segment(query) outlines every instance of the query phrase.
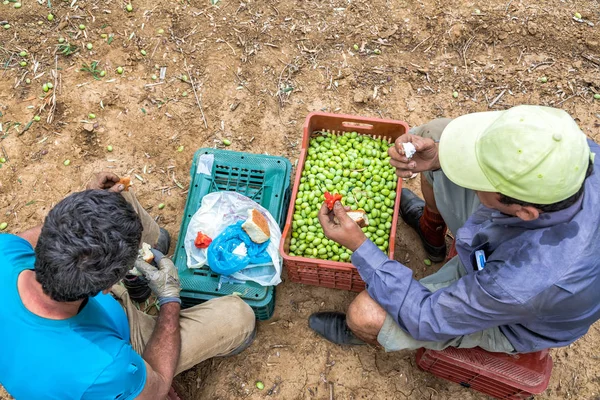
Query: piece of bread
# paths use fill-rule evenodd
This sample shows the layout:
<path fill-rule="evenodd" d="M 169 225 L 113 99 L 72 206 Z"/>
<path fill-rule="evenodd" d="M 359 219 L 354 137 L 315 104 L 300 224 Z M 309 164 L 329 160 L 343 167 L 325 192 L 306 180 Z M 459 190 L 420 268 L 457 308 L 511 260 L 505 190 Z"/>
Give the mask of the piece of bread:
<path fill-rule="evenodd" d="M 253 242 L 258 243 L 263 243 L 270 239 L 270 230 L 266 219 L 258 210 L 254 209 L 250 209 L 248 212 L 248 219 L 242 225 L 242 227 L 248 235 Z"/>
<path fill-rule="evenodd" d="M 124 177 L 119 180 L 118 184 L 123 184 L 124 186 L 124 191 L 128 191 L 131 186 L 131 178 L 129 177 Z"/>
<path fill-rule="evenodd" d="M 363 210 L 353 210 L 355 211 L 351 211 L 347 212 L 347 215 L 357 223 L 361 228 L 369 225 L 368 217 L 366 212 Z"/>
<path fill-rule="evenodd" d="M 139 250 L 139 254 L 145 262 L 150 263 L 154 260 L 154 255 L 151 251 L 151 246 L 148 244 L 144 242 Z"/>

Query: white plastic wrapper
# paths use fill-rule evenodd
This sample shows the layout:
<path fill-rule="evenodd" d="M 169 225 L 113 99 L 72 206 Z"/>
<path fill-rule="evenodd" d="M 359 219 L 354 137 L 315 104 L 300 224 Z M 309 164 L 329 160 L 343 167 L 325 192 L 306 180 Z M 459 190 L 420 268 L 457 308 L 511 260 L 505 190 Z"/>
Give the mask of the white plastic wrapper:
<path fill-rule="evenodd" d="M 193 244 L 199 231 L 213 239 L 217 237 L 224 229 L 237 222 L 246 220 L 250 209 L 257 209 L 267 218 L 271 236 L 267 251 L 273 262 L 273 265 L 250 265 L 244 269 L 230 276 L 235 279 L 245 281 L 253 281 L 265 286 L 272 286 L 281 283 L 282 265 L 278 250 L 281 238 L 281 230 L 273 217 L 266 209 L 247 197 L 235 192 L 215 192 L 204 196 L 200 209 L 194 215 L 189 223 L 184 242 L 187 258 L 188 268 L 200 268 L 207 264 L 207 249 L 199 249 Z M 242 253 L 244 249 L 239 249 Z"/>
<path fill-rule="evenodd" d="M 409 159 L 411 159 L 416 152 L 416 148 L 415 147 L 412 143 L 408 142 L 406 143 L 402 143 L 405 156 Z"/>

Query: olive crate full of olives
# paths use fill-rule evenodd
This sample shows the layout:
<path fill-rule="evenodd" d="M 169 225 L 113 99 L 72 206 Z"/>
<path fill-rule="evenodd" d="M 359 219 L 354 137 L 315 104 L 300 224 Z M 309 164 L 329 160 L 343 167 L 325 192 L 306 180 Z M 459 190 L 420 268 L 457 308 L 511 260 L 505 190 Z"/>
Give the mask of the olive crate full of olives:
<path fill-rule="evenodd" d="M 352 252 L 325 238 L 318 220 L 318 211 L 325 200 L 325 193 L 341 195 L 343 204 L 355 210 L 365 210 L 370 224 L 362 229 L 366 235 L 383 251 L 393 259 L 396 228 L 402 181 L 397 178 L 394 168 L 390 165 L 387 151 L 397 138 L 408 131 L 408 126 L 405 122 L 325 113 L 310 113 L 305 122 L 302 146 L 296 171 L 295 181 L 280 248 L 290 281 L 320 286 L 357 291 L 364 290 L 364 284 L 356 269 L 350 262 Z"/>

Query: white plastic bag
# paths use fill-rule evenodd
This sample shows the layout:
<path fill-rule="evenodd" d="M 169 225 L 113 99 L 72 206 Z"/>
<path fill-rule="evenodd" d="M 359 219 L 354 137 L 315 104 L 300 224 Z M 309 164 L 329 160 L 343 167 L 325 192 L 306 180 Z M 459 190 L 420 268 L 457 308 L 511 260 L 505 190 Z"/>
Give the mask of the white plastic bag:
<path fill-rule="evenodd" d="M 248 209 L 257 209 L 266 217 L 269 225 L 271 236 L 267 251 L 273 262 L 273 265 L 250 265 L 246 268 L 231 275 L 232 278 L 245 281 L 253 281 L 264 286 L 272 286 L 281 283 L 281 276 L 282 266 L 278 250 L 281 237 L 281 231 L 273 216 L 264 208 L 254 201 L 236 192 L 215 192 L 204 196 L 200 209 L 194 214 L 188 226 L 184 242 L 184 246 L 187 254 L 187 264 L 189 268 L 200 268 L 207 264 L 207 249 L 199 249 L 193 244 L 199 231 L 213 239 L 219 235 L 225 228 L 239 221 L 247 220 Z"/>

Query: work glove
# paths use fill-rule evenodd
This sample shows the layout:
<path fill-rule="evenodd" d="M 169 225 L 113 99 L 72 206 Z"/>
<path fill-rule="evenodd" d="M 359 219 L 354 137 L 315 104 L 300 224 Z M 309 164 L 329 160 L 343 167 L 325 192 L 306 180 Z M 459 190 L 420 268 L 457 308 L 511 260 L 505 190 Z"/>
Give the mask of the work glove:
<path fill-rule="evenodd" d="M 142 273 L 149 283 L 148 284 L 154 294 L 156 295 L 161 306 L 170 302 L 177 302 L 181 305 L 180 294 L 180 283 L 177 270 L 175 266 L 171 260 L 165 257 L 159 257 L 154 256 L 158 267 L 156 268 L 142 260 L 144 259 L 138 258 L 135 263 L 135 268 Z"/>

